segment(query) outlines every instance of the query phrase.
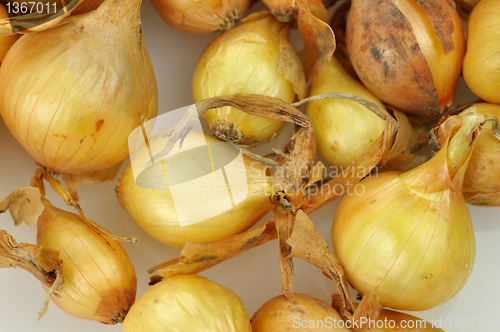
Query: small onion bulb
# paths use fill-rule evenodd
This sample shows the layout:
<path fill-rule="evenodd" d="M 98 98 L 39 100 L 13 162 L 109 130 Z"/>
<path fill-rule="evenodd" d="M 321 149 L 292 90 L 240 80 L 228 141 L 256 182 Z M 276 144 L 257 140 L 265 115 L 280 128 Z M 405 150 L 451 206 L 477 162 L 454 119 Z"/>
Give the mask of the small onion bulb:
<path fill-rule="evenodd" d="M 137 281 L 133 263 L 122 245 L 117 241 L 110 239 L 99 233 L 86 222 L 79 215 L 61 210 L 51 205 L 46 199 L 42 199 L 45 208 L 37 223 L 37 244 L 50 248 L 59 252 L 59 257 L 63 262 L 63 270 L 64 281 L 62 293 L 50 296 L 54 303 L 72 316 L 88 320 L 98 321 L 105 324 L 114 324 L 122 322 L 130 307 L 135 300 Z M 44 286 L 47 292 L 48 287 Z"/>
<path fill-rule="evenodd" d="M 463 64 L 463 73 L 465 81 L 471 90 L 478 96 L 484 100 L 491 103 L 500 104 L 500 13 L 500 1 L 496 0 L 482 0 L 473 9 L 469 17 L 468 23 L 467 50 Z"/>
<path fill-rule="evenodd" d="M 182 152 L 177 156 L 182 156 L 165 163 L 166 181 L 146 172 L 140 178 L 134 175 L 132 164 L 128 166 L 117 183 L 117 193 L 120 204 L 146 232 L 161 242 L 181 249 L 186 242 L 209 242 L 225 238 L 248 229 L 273 208 L 270 202 L 271 188 L 266 166 L 243 155 L 229 164 L 222 161 L 233 159 L 234 149 L 226 144 L 197 132 L 191 131 L 183 142 Z M 149 161 L 150 155 L 144 146 L 131 158 L 135 165 L 144 165 Z M 153 183 L 158 180 L 165 184 L 165 189 L 149 189 L 139 186 L 136 181 L 136 177 L 141 181 Z M 169 139 L 165 137 L 160 139 L 151 139 L 149 143 L 152 150 L 161 150 Z M 221 177 L 223 168 L 227 175 L 227 181 Z M 204 146 L 209 146 L 211 152 L 199 149 Z M 228 197 L 228 183 L 230 192 Z"/>
<path fill-rule="evenodd" d="M 255 312 L 251 319 L 252 327 L 252 332 L 284 332 L 296 330 L 301 331 L 348 332 L 353 330 L 345 327 L 341 316 L 333 307 L 322 301 L 306 294 L 295 293 L 291 299 L 283 295 L 276 296 L 265 303 Z"/>
<path fill-rule="evenodd" d="M 363 106 L 353 101 L 347 101 L 335 98 L 322 99 L 324 100 L 308 102 L 307 115 L 313 124 L 318 151 L 322 158 L 333 166 L 345 168 L 364 153 L 380 135 L 384 131 L 385 121 Z M 311 89 L 310 95 L 312 96 L 335 92 L 353 94 L 372 102 L 385 110 L 384 105 L 360 83 L 350 76 L 334 56 L 330 61 L 323 72 L 319 74 Z"/>
<path fill-rule="evenodd" d="M 391 1 L 384 0 L 374 3 L 368 0 L 353 0 L 347 19 L 346 39 L 350 59 L 359 78 L 372 93 L 385 103 L 406 112 L 423 117 L 434 117 L 444 112 L 454 101 L 455 90 L 460 77 L 465 45 L 464 33 L 460 18 L 451 4 L 445 0 L 416 2 L 412 0 Z M 450 39 L 444 42 L 439 36 Z M 432 19 L 438 21 L 432 25 Z M 433 15 L 431 20 L 428 13 Z M 446 10 L 446 14 L 440 12 Z"/>
<path fill-rule="evenodd" d="M 239 297 L 231 290 L 203 277 L 195 275 L 177 275 L 164 279 L 147 290 L 135 303 L 124 320 L 121 332 L 143 332 L 186 331 L 198 332 L 213 331 L 236 332 L 251 332 L 252 330 L 246 311 Z"/>
<path fill-rule="evenodd" d="M 217 37 L 207 46 L 199 59 L 193 76 L 192 87 L 195 102 L 218 96 L 246 93 L 260 94 L 279 98 L 288 103 L 294 102 L 296 95 L 295 86 L 305 86 L 304 72 L 300 61 L 288 42 L 289 26 L 276 20 L 272 15 L 266 12 L 260 12 L 250 16 L 237 27 Z M 224 107 L 210 110 L 206 113 L 204 118 L 217 138 L 240 144 L 254 144 L 271 139 L 282 130 L 285 122 L 250 115 L 232 107 Z M 279 59 L 285 58 L 285 64 L 279 68 L 284 68 L 285 72 L 277 70 Z M 305 90 L 297 93 L 303 99 Z"/>
<path fill-rule="evenodd" d="M 187 33 L 198 34 L 207 34 L 217 32 L 224 32 L 232 28 L 237 25 L 251 4 L 251 0 L 151 0 L 157 9 L 165 23 L 174 28 Z"/>

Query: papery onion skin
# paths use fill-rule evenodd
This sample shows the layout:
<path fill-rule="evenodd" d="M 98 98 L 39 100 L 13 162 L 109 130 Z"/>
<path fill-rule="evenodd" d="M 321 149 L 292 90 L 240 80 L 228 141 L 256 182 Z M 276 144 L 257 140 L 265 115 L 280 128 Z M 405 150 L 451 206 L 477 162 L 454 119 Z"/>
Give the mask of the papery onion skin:
<path fill-rule="evenodd" d="M 359 184 L 366 190 L 360 195 L 353 194 L 345 196 L 338 207 L 334 217 L 332 229 L 332 241 L 334 250 L 342 265 L 350 282 L 362 294 L 374 290 L 380 298 L 380 305 L 401 310 L 423 310 L 432 308 L 445 302 L 455 295 L 465 284 L 472 270 L 475 258 L 475 240 L 471 220 L 461 190 L 464 175 L 468 159 L 462 163 L 454 175 L 447 169 L 456 163 L 446 155 L 456 150 L 455 144 L 449 153 L 447 144 L 428 162 L 410 171 L 404 173 L 390 172 L 382 173 L 375 177 L 366 178 Z M 470 146 L 459 146 L 460 151 L 468 151 L 467 158 L 470 158 Z"/>
<path fill-rule="evenodd" d="M 427 16 L 419 5 L 412 0 L 395 1 L 383 0 L 375 4 L 365 0 L 354 0 L 348 15 L 346 36 L 349 56 L 359 78 L 369 90 L 385 103 L 408 113 L 428 118 L 434 117 L 442 113 L 453 102 L 456 87 L 460 77 L 465 45 L 464 33 L 460 19 L 455 10 L 453 18 L 453 32 L 452 36 L 454 49 L 446 54 Z M 431 9 L 433 4 L 422 1 Z"/>
<path fill-rule="evenodd" d="M 130 307 L 134 303 L 136 294 L 137 280 L 133 263 L 124 248 L 119 242 L 107 238 L 96 231 L 82 219 L 79 215 L 61 210 L 51 205 L 47 200 L 43 199 L 45 209 L 37 222 L 37 244 L 59 251 L 59 257 L 63 262 L 63 270 L 64 282 L 62 291 L 59 295 L 52 295 L 51 299 L 63 310 L 73 316 L 88 320 L 98 321 L 105 324 L 114 324 L 122 322 Z"/>
<path fill-rule="evenodd" d="M 296 95 L 293 84 L 280 74 L 276 69 L 280 51 L 280 42 L 288 43 L 289 26 L 279 22 L 270 14 L 266 12 L 260 12 L 252 15 L 238 26 L 214 39 L 205 49 L 199 59 L 193 76 L 192 85 L 193 95 L 195 102 L 212 97 L 244 93 L 260 94 L 279 98 L 286 102 L 290 103 L 294 101 Z M 211 110 L 206 113 L 204 118 L 211 128 L 215 136 L 222 140 L 230 141 L 240 144 L 252 144 L 271 139 L 282 130 L 285 122 L 250 115 L 231 107 L 225 107 Z M 289 59 L 291 63 L 290 68 L 296 66 L 302 70 L 302 65 L 296 55 L 292 54 Z M 301 76 L 305 84 L 303 72 L 295 72 L 291 75 Z M 284 34 L 285 38 L 279 38 Z"/>
<path fill-rule="evenodd" d="M 271 188 L 267 174 L 268 170 L 266 166 L 243 155 L 246 171 L 246 183 L 239 184 L 247 187 L 248 193 L 244 200 L 230 210 L 218 215 L 190 225 L 184 225 L 180 223 L 170 189 L 145 189 L 136 184 L 131 164 L 129 164 L 120 178 L 117 185 L 117 194 L 119 202 L 122 206 L 146 232 L 159 241 L 181 249 L 187 241 L 201 243 L 219 240 L 246 230 L 252 226 L 273 208 L 269 198 L 271 194 Z M 187 151 L 191 145 L 196 146 L 199 133 L 191 131 L 182 145 Z M 190 196 L 182 199 L 184 203 L 193 206 L 194 210 L 201 204 Z M 166 138 L 150 142 L 152 149 L 156 147 L 163 147 L 166 143 Z M 218 198 L 212 196 L 209 190 L 206 194 L 206 202 L 216 204 L 218 203 Z M 145 164 L 150 156 L 146 153 L 138 158 L 138 164 Z M 204 136 L 207 142 L 220 142 L 210 136 Z M 193 142 L 189 139 L 194 136 Z M 185 169 L 179 165 L 180 170 Z"/>
<path fill-rule="evenodd" d="M 293 22 L 297 19 L 298 13 L 298 6 L 295 2 L 295 0 L 263 0 L 262 2 L 267 6 L 272 14 L 281 22 L 288 23 Z M 307 4 L 312 14 L 319 18 L 325 22 L 328 22 L 328 12 L 323 4 L 322 0 L 308 0 Z"/>
<path fill-rule="evenodd" d="M 128 157 L 128 134 L 142 122 L 157 115 L 157 87 L 152 65 L 143 40 L 139 17 L 140 0 L 125 2 L 110 0 L 88 15 L 78 15 L 67 19 L 68 23 L 52 29 L 24 36 L 11 48 L 0 69 L 0 102 L 1 114 L 8 129 L 38 164 L 53 172 L 82 174 L 108 168 Z"/>
<path fill-rule="evenodd" d="M 20 34 L 15 35 L 0 37 L 0 64 L 1 64 L 5 56 L 14 43 L 20 38 Z M 1 3 L 0 4 L 0 19 L 4 19 L 8 18 L 7 10 L 6 9 L 5 4 Z"/>
<path fill-rule="evenodd" d="M 329 98 L 323 100 L 308 102 L 307 115 L 311 120 L 314 128 L 318 152 L 330 165 L 342 168 L 346 168 L 355 160 L 365 152 L 380 135 L 385 127 L 385 121 L 366 108 L 358 103 L 334 98 Z M 384 105 L 360 83 L 350 76 L 340 64 L 334 56 L 323 72 L 319 74 L 311 89 L 310 95 L 312 96 L 335 92 L 353 94 L 372 102 L 385 110 Z"/>
<path fill-rule="evenodd" d="M 499 41 L 500 37 L 500 1 L 496 0 L 482 0 L 473 9 L 469 17 L 468 23 L 467 50 L 463 64 L 463 72 L 464 78 L 468 86 L 474 93 L 485 101 L 496 104 L 500 104 L 500 45 Z"/>
<path fill-rule="evenodd" d="M 483 126 L 483 127 L 476 140 L 469 164 L 466 171 L 462 190 L 467 203 L 483 206 L 500 206 L 500 141 L 493 135 L 491 124 Z M 471 112 L 496 117 L 500 122 L 500 105 L 485 103 L 472 104 L 473 109 L 464 110 L 460 115 L 462 117 Z M 438 130 L 438 135 L 441 141 L 447 136 L 448 125 L 441 125 Z"/>
<path fill-rule="evenodd" d="M 187 33 L 196 34 L 207 34 L 217 32 L 223 32 L 229 30 L 238 24 L 240 20 L 251 5 L 251 0 L 151 0 L 165 23 L 174 28 Z"/>
<path fill-rule="evenodd" d="M 265 303 L 255 312 L 251 319 L 252 327 L 253 332 L 272 332 L 303 331 L 324 331 L 347 332 L 352 330 L 345 327 L 339 313 L 332 307 L 326 303 L 309 295 L 298 293 L 294 293 L 293 298 L 287 298 L 283 295 L 276 296 Z"/>
<path fill-rule="evenodd" d="M 203 277 L 195 275 L 178 275 L 166 278 L 154 285 L 141 296 L 132 307 L 124 321 L 120 332 L 138 332 L 191 331 L 195 332 L 200 331 L 252 332 L 248 317 L 242 302 L 233 291 Z"/>

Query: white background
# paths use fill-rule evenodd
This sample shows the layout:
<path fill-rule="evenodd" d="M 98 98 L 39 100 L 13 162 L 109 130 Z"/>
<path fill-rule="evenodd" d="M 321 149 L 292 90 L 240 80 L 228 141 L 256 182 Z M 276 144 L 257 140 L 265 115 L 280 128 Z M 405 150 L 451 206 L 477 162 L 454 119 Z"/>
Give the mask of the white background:
<path fill-rule="evenodd" d="M 417 316 L 428 320 L 441 318 L 444 331 L 500 331 L 499 299 L 500 287 L 499 279 L 500 271 L 500 208 L 484 208 L 469 206 L 476 234 L 477 254 L 474 269 L 468 282 L 461 292 L 445 304 L 431 310 L 412 313 Z M 159 112 L 163 113 L 193 103 L 191 92 L 191 78 L 198 58 L 205 46 L 215 35 L 195 36 L 176 31 L 164 24 L 152 4 L 147 0 L 143 3 L 142 16 L 144 36 L 155 70 L 159 93 Z M 42 285 L 29 273 L 20 269 L 1 269 L 0 274 L 0 331 L 35 331 L 60 332 L 73 331 L 80 332 L 120 331 L 120 325 L 110 326 L 71 317 L 52 303 L 42 321 L 36 322 L 37 313 L 45 295 Z M 114 192 L 115 182 L 85 185 L 79 190 L 81 206 L 89 217 L 118 235 L 140 237 L 138 244 L 123 244 L 134 262 L 138 279 L 138 297 L 148 289 L 149 276 L 145 270 L 160 263 L 177 257 L 180 251 L 162 244 L 146 234 L 120 206 Z M 272 241 L 221 264 L 200 274 L 235 291 L 245 304 L 249 317 L 265 302 L 281 292 L 277 241 Z M 0 196 L 5 197 L 10 191 L 29 184 L 36 166 L 30 157 L 10 134 L 1 121 L 0 126 Z M 295 291 L 309 294 L 328 302 L 335 290 L 336 283 L 325 278 L 311 265 L 295 258 L 296 274 L 292 279 Z M 327 242 L 331 246 L 330 227 L 338 201 L 309 215 Z M 14 227 L 10 215 L 6 213 L 0 216 L 1 229 L 5 229 L 20 242 L 35 243 L 37 232 L 25 225 Z M 60 198 L 48 189 L 48 197 L 55 206 L 71 211 Z M 490 322 L 490 327 L 470 327 L 473 320 L 481 318 Z M 286 132 L 278 138 L 278 146 L 283 145 L 289 137 Z M 458 97 L 464 100 L 469 98 L 463 84 Z M 460 319 L 459 326 L 469 323 L 468 328 L 452 327 Z M 264 220 L 270 219 L 272 215 L 267 215 Z"/>

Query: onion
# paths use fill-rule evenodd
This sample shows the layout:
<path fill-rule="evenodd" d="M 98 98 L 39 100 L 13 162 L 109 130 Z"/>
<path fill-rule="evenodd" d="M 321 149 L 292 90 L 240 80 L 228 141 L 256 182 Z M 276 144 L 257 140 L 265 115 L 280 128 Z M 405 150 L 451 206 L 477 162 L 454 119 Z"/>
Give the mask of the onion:
<path fill-rule="evenodd" d="M 114 324 L 122 322 L 130 307 L 134 303 L 136 294 L 137 280 L 133 263 L 122 245 L 117 241 L 105 235 L 110 233 L 105 229 L 80 215 L 61 210 L 55 207 L 44 197 L 45 193 L 43 178 L 47 179 L 54 189 L 65 198 L 70 197 L 62 188 L 59 182 L 44 171 L 37 171 L 31 185 L 39 188 L 42 195 L 41 201 L 44 209 L 37 222 L 37 245 L 59 252 L 59 258 L 62 262 L 62 275 L 64 279 L 62 290 L 53 294 L 53 286 L 42 283 L 51 298 L 61 309 L 78 318 L 96 321 L 106 324 Z"/>
<path fill-rule="evenodd" d="M 24 36 L 11 48 L 0 69 L 0 100 L 1 114 L 9 130 L 34 159 L 40 165 L 51 171 L 61 173 L 86 173 L 108 168 L 128 157 L 127 139 L 130 132 L 146 120 L 157 115 L 157 88 L 152 66 L 143 40 L 139 16 L 141 0 L 126 1 L 108 0 L 96 10 L 86 15 L 79 15 L 67 18 L 66 23 L 55 28 Z"/>
<path fill-rule="evenodd" d="M 333 98 L 316 101 L 308 102 L 307 115 L 313 124 L 318 152 L 330 164 L 337 167 L 345 168 L 365 152 L 381 134 L 385 126 L 385 121 L 359 103 Z M 326 93 L 336 92 L 356 95 L 374 103 L 385 110 L 384 105 L 360 83 L 350 76 L 342 67 L 335 57 L 332 58 L 324 71 L 318 76 L 311 89 L 310 96 L 319 95 Z"/>
<path fill-rule="evenodd" d="M 472 114 L 455 126 L 443 147 L 430 161 L 414 169 L 404 173 L 390 172 L 382 173 L 376 177 L 367 178 L 359 183 L 365 188 L 362 193 L 345 196 L 338 207 L 333 220 L 332 233 L 333 248 L 345 271 L 349 281 L 362 295 L 372 290 L 378 294 L 382 306 L 405 310 L 425 310 L 444 303 L 456 294 L 465 284 L 472 270 L 475 258 L 475 239 L 469 214 L 461 191 L 464 175 L 470 156 L 476 128 L 484 119 L 484 115 Z"/>
<path fill-rule="evenodd" d="M 500 206 L 500 164 L 498 161 L 500 154 L 500 142 L 493 131 L 493 124 L 489 124 L 484 126 L 476 140 L 469 164 L 465 173 L 464 181 L 462 190 L 467 203 L 485 206 Z M 435 131 L 439 140 L 436 145 L 444 143 L 451 127 L 454 122 L 459 121 L 467 115 L 472 113 L 481 114 L 488 118 L 500 121 L 500 105 L 484 103 L 477 103 L 466 109 L 457 116 L 450 118 L 438 127 Z"/>
<path fill-rule="evenodd" d="M 353 331 L 358 332 L 399 332 L 397 331 L 406 332 L 404 331 L 413 332 L 444 332 L 440 327 L 436 326 L 436 327 L 431 323 L 417 317 L 400 312 L 386 309 L 382 309 L 376 320 L 367 321 L 372 325 L 368 325 L 369 329 L 353 328 Z"/>
<path fill-rule="evenodd" d="M 375 4 L 366 0 L 353 0 L 348 16 L 346 37 L 349 56 L 357 74 L 366 87 L 382 101 L 403 111 L 425 117 L 433 117 L 438 115 L 453 103 L 456 86 L 460 76 L 465 44 L 462 24 L 452 2 L 445 0 L 430 1 L 426 0 L 400 0 L 396 1 L 382 0 Z"/>
<path fill-rule="evenodd" d="M 166 278 L 149 289 L 140 297 L 132 307 L 124 321 L 121 332 L 141 332 L 146 331 L 150 332 L 171 331 L 214 331 L 237 332 L 248 332 L 252 331 L 244 306 L 238 296 L 232 291 L 206 278 L 195 275 L 180 275 Z"/>
<path fill-rule="evenodd" d="M 465 81 L 471 90 L 478 96 L 484 100 L 491 103 L 500 104 L 500 44 L 498 41 L 500 38 L 500 1 L 496 0 L 483 0 L 473 9 L 469 17 L 468 26 L 467 52 L 464 59 L 463 66 L 463 73 Z"/>
<path fill-rule="evenodd" d="M 174 28 L 187 33 L 198 34 L 204 34 L 227 31 L 237 25 L 251 4 L 252 0 L 152 0 L 153 3 L 157 9 L 165 23 Z"/>
<path fill-rule="evenodd" d="M 160 166 L 160 177 L 156 177 L 156 173 L 147 170 L 138 176 L 133 170 L 134 164 L 142 166 L 150 160 L 149 149 L 144 147 L 134 154 L 130 163 L 120 178 L 117 187 L 117 194 L 120 203 L 144 230 L 159 241 L 175 247 L 182 248 L 186 242 L 209 242 L 224 238 L 246 230 L 273 208 L 270 202 L 271 188 L 269 178 L 266 174 L 267 167 L 245 156 L 235 157 L 235 149 L 210 137 L 193 131 L 188 134 L 181 147 L 187 151 L 177 154 L 168 161 L 155 164 Z M 168 137 L 148 140 L 152 151 L 160 151 L 166 144 Z M 155 183 L 163 184 L 163 189 L 146 189 L 155 188 Z M 147 184 L 146 188 L 139 186 L 136 181 Z M 224 180 L 222 169 L 226 174 L 229 181 Z M 177 142 L 175 153 L 181 152 Z M 211 150 L 202 150 L 208 144 Z M 228 196 L 228 183 L 232 195 Z M 166 182 L 163 176 L 163 168 L 166 173 Z"/>
<path fill-rule="evenodd" d="M 279 22 L 270 14 L 266 12 L 260 12 L 249 16 L 237 27 L 216 38 L 206 47 L 199 60 L 194 73 L 192 83 L 193 95 L 196 102 L 213 97 L 244 93 L 260 94 L 279 98 L 288 103 L 294 102 L 296 94 L 302 99 L 305 95 L 305 81 L 302 64 L 288 42 L 289 32 L 289 26 Z M 209 125 L 214 135 L 219 139 L 240 144 L 254 144 L 263 142 L 271 139 L 282 130 L 285 122 L 250 115 L 231 107 L 224 107 L 208 111 L 204 118 Z"/>
<path fill-rule="evenodd" d="M 277 332 L 282 332 L 291 331 L 296 329 L 300 331 L 324 331 L 347 332 L 352 330 L 344 326 L 341 315 L 332 307 L 326 303 L 309 295 L 299 293 L 295 293 L 291 299 L 283 295 L 276 296 L 268 301 L 259 308 L 251 318 L 252 328 L 252 332 L 266 332 L 270 331 Z"/>

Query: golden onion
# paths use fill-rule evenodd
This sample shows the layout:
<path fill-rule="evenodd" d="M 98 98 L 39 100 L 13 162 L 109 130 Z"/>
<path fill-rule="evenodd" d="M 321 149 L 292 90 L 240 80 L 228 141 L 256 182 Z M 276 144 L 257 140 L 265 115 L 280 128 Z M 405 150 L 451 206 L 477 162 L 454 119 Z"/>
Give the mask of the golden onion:
<path fill-rule="evenodd" d="M 380 135 L 385 127 L 385 121 L 380 118 L 368 109 L 358 103 L 334 98 L 323 99 L 323 100 L 308 102 L 307 115 L 311 120 L 314 128 L 317 147 L 318 151 L 322 158 L 332 165 L 338 167 L 345 168 L 365 152 Z M 385 110 L 384 105 L 360 83 L 349 75 L 333 56 L 329 63 L 323 72 L 319 74 L 311 89 L 310 96 L 334 92 L 353 94 L 372 102 Z"/>
<path fill-rule="evenodd" d="M 251 4 L 251 0 L 153 0 L 152 2 L 157 9 L 165 23 L 172 27 L 184 32 L 195 34 L 204 34 L 227 31 L 237 25 Z"/>
<path fill-rule="evenodd" d="M 123 323 L 121 332 L 138 332 L 189 331 L 195 332 L 214 331 L 237 332 L 252 332 L 249 320 L 242 302 L 234 292 L 204 277 L 193 275 L 177 275 L 164 279 L 147 290 L 133 305 Z"/>
<path fill-rule="evenodd" d="M 61 210 L 53 206 L 46 199 L 42 199 L 44 210 L 37 223 L 37 244 L 58 251 L 59 257 L 63 262 L 63 270 L 64 282 L 62 291 L 50 297 L 60 308 L 73 316 L 84 319 L 98 321 L 105 324 L 114 324 L 122 322 L 130 307 L 135 301 L 137 281 L 133 264 L 125 249 L 118 241 L 110 239 L 98 232 L 78 215 Z M 48 286 L 43 286 L 48 291 Z"/>
<path fill-rule="evenodd" d="M 302 64 L 288 42 L 289 32 L 289 26 L 279 22 L 270 14 L 266 12 L 260 12 L 249 16 L 237 27 L 217 37 L 206 47 L 199 60 L 195 70 L 192 82 L 193 97 L 196 102 L 212 97 L 244 93 L 260 94 L 279 98 L 288 103 L 293 102 L 297 94 L 302 99 L 305 95 L 305 82 Z M 272 119 L 263 118 L 248 114 L 231 107 L 224 107 L 208 111 L 204 117 L 215 136 L 222 140 L 230 141 L 240 144 L 253 144 L 272 139 L 284 127 L 284 122 Z"/>
<path fill-rule="evenodd" d="M 332 233 L 333 248 L 345 271 L 349 281 L 362 294 L 374 290 L 380 298 L 380 305 L 403 310 L 425 310 L 444 303 L 456 294 L 465 284 L 472 270 L 475 258 L 475 240 L 471 220 L 461 190 L 465 171 L 471 155 L 471 147 L 477 126 L 484 120 L 484 116 L 475 114 L 467 117 L 454 127 L 442 149 L 428 162 L 414 169 L 404 173 L 390 172 L 382 173 L 375 177 L 367 178 L 360 183 L 365 191 L 345 196 L 338 207 L 333 220 Z"/>
<path fill-rule="evenodd" d="M 467 50 L 463 64 L 463 72 L 464 78 L 468 86 L 474 93 L 485 101 L 496 104 L 500 104 L 500 45 L 499 41 L 500 37 L 500 1 L 496 0 L 483 0 L 475 6 L 470 15 L 468 21 Z"/>
<path fill-rule="evenodd" d="M 180 248 L 187 242 L 209 242 L 221 239 L 246 230 L 273 208 L 270 202 L 271 188 L 266 166 L 243 155 L 238 155 L 232 147 L 211 137 L 192 131 L 183 142 L 182 149 L 186 151 L 182 153 L 177 142 L 174 158 L 156 164 L 161 168 L 158 174 L 147 170 L 139 175 L 135 174 L 132 163 L 128 165 L 117 184 L 117 193 L 120 204 L 146 232 L 156 239 L 166 244 Z M 159 150 L 164 147 L 168 137 L 149 140 L 150 148 L 144 147 L 132 156 L 132 162 L 137 165 L 145 165 L 150 159 L 149 151 Z M 136 177 L 139 182 L 149 184 L 143 187 L 137 184 Z M 164 189 L 154 186 L 157 181 Z"/>
<path fill-rule="evenodd" d="M 366 0 L 353 0 L 347 21 L 346 39 L 350 59 L 359 78 L 372 93 L 384 102 L 403 111 L 425 117 L 436 117 L 452 104 L 457 84 L 460 77 L 465 44 L 464 33 L 460 19 L 454 7 L 446 0 L 430 1 L 424 0 L 420 1 L 406 0 L 396 1 L 382 0 L 375 4 Z"/>
<path fill-rule="evenodd" d="M 251 318 L 252 328 L 252 332 L 283 332 L 296 330 L 301 331 L 324 331 L 347 332 L 353 330 L 346 328 L 341 316 L 333 307 L 322 301 L 306 294 L 295 293 L 291 299 L 283 295 L 276 296 L 268 301 L 259 308 Z"/>
<path fill-rule="evenodd" d="M 146 120 L 155 116 L 157 112 L 157 88 L 152 66 L 142 36 L 142 31 L 139 17 L 141 0 L 126 1 L 108 0 L 96 10 L 87 14 L 67 18 L 66 23 L 55 28 L 24 36 L 11 48 L 0 69 L 0 111 L 6 125 L 12 134 L 40 165 L 51 171 L 61 173 L 86 173 L 108 168 L 128 157 L 127 141 L 129 133 Z"/>

